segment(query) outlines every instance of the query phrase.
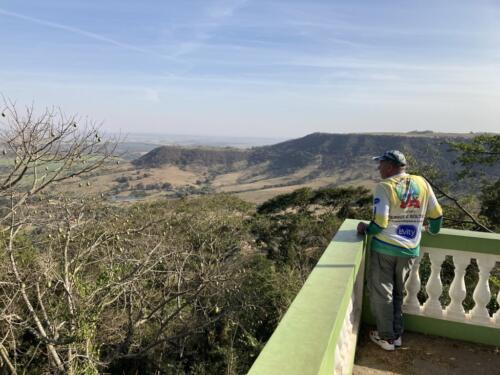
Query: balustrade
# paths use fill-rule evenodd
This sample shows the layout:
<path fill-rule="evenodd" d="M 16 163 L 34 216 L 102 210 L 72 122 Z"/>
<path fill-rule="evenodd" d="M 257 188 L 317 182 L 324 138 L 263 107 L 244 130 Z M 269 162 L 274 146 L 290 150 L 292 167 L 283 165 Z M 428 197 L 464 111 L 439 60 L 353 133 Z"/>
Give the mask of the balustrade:
<path fill-rule="evenodd" d="M 406 285 L 406 295 L 403 308 L 406 313 L 462 322 L 479 325 L 491 326 L 493 325 L 500 326 L 500 309 L 491 317 L 486 306 L 491 301 L 491 293 L 488 282 L 491 272 L 495 266 L 496 262 L 500 262 L 500 255 L 484 254 L 447 249 L 422 247 L 421 256 L 426 252 L 429 256 L 431 267 L 431 273 L 427 282 L 425 289 L 429 297 L 421 307 L 417 295 L 421 288 L 419 273 L 421 257 L 417 259 Z M 479 270 L 479 280 L 473 292 L 474 308 L 466 313 L 462 304 L 466 296 L 466 289 L 465 282 L 466 270 L 472 259 L 475 259 Z M 443 287 L 440 275 L 442 265 L 447 255 L 451 256 L 455 269 L 455 274 L 449 289 L 450 303 L 447 307 L 443 307 L 439 299 L 442 295 Z M 500 300 L 499 292 L 496 301 Z"/>
<path fill-rule="evenodd" d="M 352 316 L 353 309 L 352 296 L 346 312 L 346 313 L 342 328 L 340 333 L 335 352 L 335 366 L 334 375 L 341 375 L 347 372 L 344 371 L 350 366 L 347 365 L 350 358 L 349 358 L 348 354 L 350 350 L 349 346 L 353 345 L 352 344 L 351 335 L 353 331 Z"/>
<path fill-rule="evenodd" d="M 418 293 L 421 288 L 421 282 L 419 274 L 421 256 L 416 259 L 411 271 L 409 278 L 406 284 L 407 293 L 404 299 L 404 304 L 405 312 L 413 314 L 420 314 L 421 307 L 418 298 Z"/>
<path fill-rule="evenodd" d="M 470 314 L 472 322 L 481 323 L 488 323 L 492 322 L 486 305 L 490 302 L 491 296 L 488 280 L 489 280 L 490 272 L 495 265 L 495 260 L 490 256 L 476 256 L 476 260 L 479 270 L 479 280 L 473 294 L 475 305 Z"/>
<path fill-rule="evenodd" d="M 441 317 L 443 312 L 439 299 L 442 293 L 442 285 L 440 275 L 441 270 L 441 266 L 445 258 L 444 254 L 437 252 L 430 252 L 429 256 L 431 263 L 431 273 L 428 281 L 426 285 L 426 290 L 429 297 L 424 304 L 423 309 L 423 313 L 430 316 Z"/>
<path fill-rule="evenodd" d="M 354 359 L 358 329 L 361 319 L 364 279 L 364 238 L 356 233 L 356 229 L 358 222 L 354 220 L 346 220 L 338 231 L 316 266 L 311 273 L 268 342 L 250 369 L 249 375 L 286 375 L 347 374 L 351 373 Z"/>
<path fill-rule="evenodd" d="M 466 295 L 465 278 L 466 268 L 470 263 L 470 255 L 459 254 L 455 253 L 452 257 L 455 268 L 455 275 L 450 287 L 449 293 L 451 301 L 446 310 L 446 316 L 447 316 L 456 320 L 464 320 L 466 312 L 461 302 L 465 299 Z"/>
<path fill-rule="evenodd" d="M 495 316 L 495 323 L 498 328 L 500 328 L 500 309 L 499 309 L 494 316 Z M 500 290 L 497 294 L 497 305 L 500 306 Z"/>
<path fill-rule="evenodd" d="M 334 375 L 350 374 L 350 365 L 353 361 L 355 351 L 355 347 L 357 339 L 357 334 L 360 322 L 362 306 L 364 278 L 364 270 L 362 267 L 357 276 L 347 308 L 335 350 L 334 357 L 335 368 L 334 369 Z"/>

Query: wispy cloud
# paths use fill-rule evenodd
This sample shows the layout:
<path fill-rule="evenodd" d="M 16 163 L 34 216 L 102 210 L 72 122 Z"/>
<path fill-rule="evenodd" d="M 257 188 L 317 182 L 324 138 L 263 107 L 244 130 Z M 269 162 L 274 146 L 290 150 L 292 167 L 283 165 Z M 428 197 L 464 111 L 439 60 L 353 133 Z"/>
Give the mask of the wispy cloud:
<path fill-rule="evenodd" d="M 488 35 L 487 32 L 480 30 L 469 30 L 438 28 L 423 28 L 397 27 L 365 25 L 343 22 L 330 22 L 292 21 L 294 20 L 286 22 L 290 25 L 302 29 L 319 30 L 324 32 L 351 33 L 355 35 L 369 36 L 373 37 L 380 36 L 392 36 L 396 35 L 409 36 L 468 36 L 483 36 Z"/>
<path fill-rule="evenodd" d="M 500 71 L 500 64 L 476 63 L 465 64 L 455 63 L 448 63 L 444 62 L 440 63 L 415 63 L 393 62 L 376 59 L 346 59 L 331 57 L 316 57 L 311 56 L 294 59 L 288 63 L 294 65 L 305 67 L 318 68 L 328 68 L 333 69 L 337 68 L 346 69 L 354 69 L 388 71 L 422 71 L 453 72 L 464 73 L 471 72 L 479 72 L 489 70 Z"/>
<path fill-rule="evenodd" d="M 46 20 L 29 16 L 15 12 L 13 12 L 0 8 L 0 15 L 2 15 L 18 19 L 28 22 L 52 28 L 66 31 L 78 35 L 127 50 L 134 51 L 139 53 L 153 56 L 164 59 L 172 59 L 172 57 L 156 53 L 156 52 L 137 46 L 119 41 L 94 32 L 87 31 L 82 29 L 67 25 Z"/>
<path fill-rule="evenodd" d="M 235 12 L 237 10 L 243 6 L 248 3 L 248 0 L 226 0 L 215 4 L 211 7 L 209 9 L 207 13 L 211 18 L 216 19 L 223 19 L 232 16 Z"/>
<path fill-rule="evenodd" d="M 192 52 L 202 47 L 215 33 L 217 29 L 223 21 L 223 20 L 233 16 L 236 11 L 248 3 L 249 0 L 231 0 L 227 1 L 220 1 L 213 4 L 207 9 L 206 14 L 208 19 L 197 23 L 198 30 L 196 30 L 194 38 L 188 42 L 181 43 L 175 52 L 170 55 L 173 57 L 179 57 Z"/>

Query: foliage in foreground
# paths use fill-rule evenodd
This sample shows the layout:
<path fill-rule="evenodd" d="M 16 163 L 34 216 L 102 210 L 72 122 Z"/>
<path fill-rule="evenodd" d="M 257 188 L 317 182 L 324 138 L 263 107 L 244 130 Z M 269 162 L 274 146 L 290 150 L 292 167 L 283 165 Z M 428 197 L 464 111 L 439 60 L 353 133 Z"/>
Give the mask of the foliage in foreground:
<path fill-rule="evenodd" d="M 116 373 L 151 373 L 158 371 L 165 373 L 241 373 L 246 371 L 275 327 L 341 221 L 332 210 L 319 214 L 290 214 L 269 216 L 256 213 L 251 205 L 232 197 L 222 195 L 189 200 L 122 207 L 110 207 L 92 201 L 78 204 L 68 203 L 53 207 L 50 214 L 40 212 L 40 226 L 27 229 L 16 237 L 15 256 L 20 277 L 28 287 L 28 297 L 36 315 L 42 317 L 43 328 L 50 331 L 51 343 L 62 362 L 74 373 L 95 373 L 105 371 Z M 5 301 L 3 315 L 11 317 L 10 324 L 2 325 L 2 333 L 6 336 L 5 349 L 18 369 L 30 369 L 30 374 L 57 370 L 44 348 L 44 341 L 36 332 L 31 315 L 17 293 L 16 283 L 3 252 L 1 273 L 5 276 L 1 297 Z M 4 235 L 1 240 L 4 247 L 9 238 Z"/>
<path fill-rule="evenodd" d="M 0 331 L 0 366 L 9 372 L 91 374 L 103 372 L 121 373 L 241 373 L 246 371 L 277 323 L 341 221 L 352 210 L 362 210 L 369 200 L 367 191 L 325 189 L 320 192 L 305 191 L 314 209 L 300 208 L 293 202 L 273 208 L 272 212 L 260 210 L 238 199 L 222 195 L 198 199 L 129 206 L 109 206 L 92 197 L 74 198 L 51 194 L 46 188 L 70 178 L 78 178 L 113 160 L 114 144 L 104 141 L 92 123 L 81 124 L 78 119 L 48 110 L 37 115 L 32 107 L 21 114 L 13 103 L 7 102 L 1 118 L 3 154 L 10 158 L 0 179 L 0 197 L 3 203 L 0 218 Z"/>

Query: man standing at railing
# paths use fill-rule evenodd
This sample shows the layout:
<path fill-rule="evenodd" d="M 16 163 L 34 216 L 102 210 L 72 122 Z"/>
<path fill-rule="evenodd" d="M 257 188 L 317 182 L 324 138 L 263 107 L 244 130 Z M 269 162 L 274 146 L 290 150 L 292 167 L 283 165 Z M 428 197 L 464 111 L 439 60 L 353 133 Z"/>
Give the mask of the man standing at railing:
<path fill-rule="evenodd" d="M 373 220 L 367 225 L 361 221 L 357 228 L 358 233 L 372 235 L 368 284 L 371 310 L 376 320 L 377 330 L 370 332 L 370 339 L 385 350 L 392 350 L 402 345 L 403 322 L 402 315 L 402 309 L 404 285 L 408 273 L 419 254 L 421 233 L 423 227 L 431 234 L 438 234 L 442 221 L 442 210 L 429 183 L 422 176 L 410 175 L 405 172 L 406 166 L 406 158 L 402 153 L 396 150 L 388 150 L 383 155 L 372 158 L 380 162 L 378 168 L 382 181 L 377 184 L 374 195 L 373 206 Z M 424 226 L 424 221 L 427 217 L 430 223 Z"/>

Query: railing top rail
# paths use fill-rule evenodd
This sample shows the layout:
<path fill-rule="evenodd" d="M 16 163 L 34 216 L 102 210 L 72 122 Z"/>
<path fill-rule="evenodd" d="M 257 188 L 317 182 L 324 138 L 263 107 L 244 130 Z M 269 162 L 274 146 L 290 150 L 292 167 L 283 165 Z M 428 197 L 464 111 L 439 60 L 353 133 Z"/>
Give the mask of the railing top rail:
<path fill-rule="evenodd" d="M 443 228 L 438 235 L 431 235 L 424 233 L 421 241 L 422 246 L 447 249 L 489 254 L 495 254 L 500 255 L 500 234 L 451 229 Z"/>
<path fill-rule="evenodd" d="M 353 290 L 354 281 L 362 261 L 364 243 L 363 237 L 356 234 L 357 220 L 345 220 L 313 270 L 249 372 L 250 375 L 263 374 L 269 375 L 276 374 L 298 375 L 317 374 L 331 370 L 333 374 L 333 348 L 336 343 Z"/>

